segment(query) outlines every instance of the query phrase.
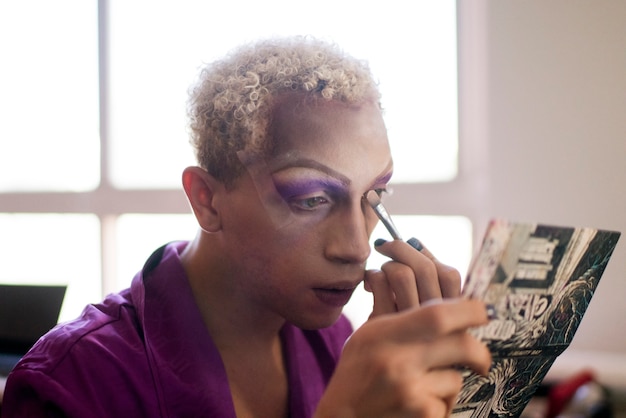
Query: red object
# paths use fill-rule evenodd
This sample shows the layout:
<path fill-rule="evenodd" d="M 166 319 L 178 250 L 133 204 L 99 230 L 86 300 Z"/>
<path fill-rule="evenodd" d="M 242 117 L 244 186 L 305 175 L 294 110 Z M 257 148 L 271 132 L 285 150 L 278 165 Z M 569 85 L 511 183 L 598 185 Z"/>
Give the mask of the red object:
<path fill-rule="evenodd" d="M 546 414 L 546 418 L 555 418 L 563 411 L 578 389 L 583 385 L 594 380 L 594 375 L 590 370 L 585 370 L 553 386 L 548 393 L 548 409 Z"/>

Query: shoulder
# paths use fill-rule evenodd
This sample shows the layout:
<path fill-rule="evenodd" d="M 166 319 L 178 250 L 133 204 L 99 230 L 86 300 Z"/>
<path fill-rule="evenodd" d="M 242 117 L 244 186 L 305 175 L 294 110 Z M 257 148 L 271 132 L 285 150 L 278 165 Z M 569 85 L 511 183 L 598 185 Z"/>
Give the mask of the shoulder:
<path fill-rule="evenodd" d="M 58 325 L 40 339 L 18 364 L 8 378 L 2 407 L 13 413 L 6 416 L 44 416 L 34 411 L 44 407 L 48 413 L 52 407 L 71 416 L 158 416 L 162 403 L 160 369 L 155 368 L 155 356 L 162 355 L 164 339 L 154 338 L 162 333 L 164 318 L 169 320 L 169 330 L 176 329 L 182 320 L 176 307 L 185 301 L 192 300 L 192 296 L 179 297 L 185 288 L 184 272 L 177 259 L 177 253 L 184 243 L 161 247 L 148 261 L 144 269 L 149 275 L 146 287 L 143 271 L 135 277 L 129 289 L 107 296 L 101 303 L 87 306 L 77 319 Z M 179 339 L 172 339 L 168 333 L 166 341 L 171 341 L 177 353 Z M 164 359 L 171 354 L 166 350 Z"/>
<path fill-rule="evenodd" d="M 125 291 L 119 294 L 110 295 L 100 304 L 87 306 L 79 318 L 58 325 L 42 337 L 22 359 L 8 377 L 3 408 L 30 408 L 34 411 L 38 408 L 58 408 L 66 413 L 74 412 L 79 416 L 87 411 L 97 416 L 96 411 L 105 410 L 108 406 L 101 402 L 108 397 L 135 391 L 131 386 L 139 382 L 126 376 L 132 370 L 131 374 L 149 379 L 150 375 L 145 353 L 142 335 L 134 307 L 129 299 L 129 293 Z"/>
<path fill-rule="evenodd" d="M 11 374 L 27 370 L 48 375 L 68 376 L 69 367 L 75 369 L 77 374 L 79 370 L 87 370 L 102 363 L 102 353 L 106 352 L 108 358 L 124 356 L 131 347 L 141 343 L 141 335 L 135 313 L 135 309 L 128 297 L 128 290 L 121 293 L 109 295 L 101 303 L 87 306 L 79 317 L 73 320 L 59 324 L 39 339 L 31 349 L 20 361 Z"/>

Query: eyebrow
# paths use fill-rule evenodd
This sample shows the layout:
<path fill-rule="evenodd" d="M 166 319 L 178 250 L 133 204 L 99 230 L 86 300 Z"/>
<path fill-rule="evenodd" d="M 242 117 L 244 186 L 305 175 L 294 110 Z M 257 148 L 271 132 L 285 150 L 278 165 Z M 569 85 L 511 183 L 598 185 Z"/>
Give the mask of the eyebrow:
<path fill-rule="evenodd" d="M 278 163 L 278 167 L 270 172 L 273 174 L 290 168 L 310 168 L 323 173 L 338 180 L 342 185 L 347 187 L 351 184 L 351 180 L 342 174 L 331 168 L 314 160 L 306 158 L 298 158 L 294 160 L 290 160 L 283 164 Z"/>
<path fill-rule="evenodd" d="M 310 168 L 323 173 L 338 180 L 345 188 L 351 185 L 352 181 L 347 177 L 335 170 L 315 160 L 307 158 L 301 158 L 291 159 L 288 157 L 284 157 L 277 161 L 275 169 L 271 170 L 272 174 L 291 168 Z M 383 171 L 372 183 L 372 185 L 389 182 L 393 173 L 392 171 L 389 171 L 393 166 L 391 159 Z"/>

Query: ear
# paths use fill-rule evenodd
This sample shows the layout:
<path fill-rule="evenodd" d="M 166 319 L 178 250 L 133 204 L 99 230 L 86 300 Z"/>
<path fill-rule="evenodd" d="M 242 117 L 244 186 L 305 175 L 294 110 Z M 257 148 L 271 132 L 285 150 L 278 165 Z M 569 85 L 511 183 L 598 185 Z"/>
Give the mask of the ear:
<path fill-rule="evenodd" d="M 203 169 L 199 167 L 188 167 L 183 172 L 182 179 L 183 187 L 196 218 L 201 228 L 208 232 L 218 232 L 221 228 L 221 220 L 218 202 L 221 195 L 225 189 L 223 183 L 217 180 Z"/>

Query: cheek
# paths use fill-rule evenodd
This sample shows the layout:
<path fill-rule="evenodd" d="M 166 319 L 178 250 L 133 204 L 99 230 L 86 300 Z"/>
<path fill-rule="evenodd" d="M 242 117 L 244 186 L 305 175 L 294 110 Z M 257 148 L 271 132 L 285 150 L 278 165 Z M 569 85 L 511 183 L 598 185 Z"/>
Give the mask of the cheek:
<path fill-rule="evenodd" d="M 319 252 L 315 243 L 315 239 L 308 234 L 284 234 L 282 232 L 266 239 L 255 242 L 244 242 L 240 244 L 246 248 L 241 252 L 237 267 L 247 292 L 251 292 L 260 297 L 283 297 L 294 298 L 293 292 L 298 292 L 301 287 L 307 284 L 306 278 L 320 266 Z"/>
<path fill-rule="evenodd" d="M 317 237 L 320 229 L 318 225 L 313 225 L 292 220 L 288 223 L 278 224 L 271 222 L 260 222 L 248 218 L 245 222 L 240 222 L 237 226 L 236 240 L 234 241 L 233 250 L 237 250 L 244 260 L 248 259 L 268 271 L 286 270 L 306 263 L 306 259 L 312 257 L 318 247 L 319 238 Z"/>

